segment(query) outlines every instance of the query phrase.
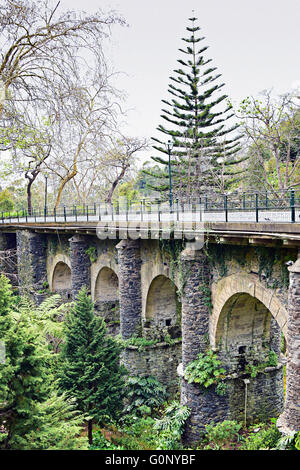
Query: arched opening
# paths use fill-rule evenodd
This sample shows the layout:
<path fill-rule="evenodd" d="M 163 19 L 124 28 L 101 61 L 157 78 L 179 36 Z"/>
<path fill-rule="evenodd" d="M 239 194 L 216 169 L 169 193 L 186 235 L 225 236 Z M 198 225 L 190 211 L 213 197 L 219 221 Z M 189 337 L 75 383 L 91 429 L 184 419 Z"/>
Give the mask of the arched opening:
<path fill-rule="evenodd" d="M 144 326 L 145 331 L 148 336 L 162 337 L 162 339 L 167 332 L 173 338 L 181 336 L 181 305 L 177 296 L 175 284 L 167 277 L 163 275 L 159 275 L 153 279 L 150 285 L 146 302 L 146 310 Z"/>
<path fill-rule="evenodd" d="M 280 330 L 276 322 L 273 318 L 270 312 L 262 302 L 247 293 L 237 293 L 228 299 L 222 309 L 218 322 L 216 333 L 216 345 L 221 354 L 224 356 L 224 361 L 230 370 L 235 369 L 243 356 L 247 363 L 247 358 L 254 363 L 261 363 L 268 362 L 270 349 L 279 355 L 278 341 L 280 341 Z"/>
<path fill-rule="evenodd" d="M 71 270 L 69 266 L 64 262 L 60 261 L 56 265 L 54 269 L 52 280 L 52 291 L 58 293 L 64 301 L 69 301 L 71 298 L 71 291 L 72 287 L 71 278 Z"/>
<path fill-rule="evenodd" d="M 104 318 L 109 329 L 110 333 L 118 334 L 120 321 L 119 304 L 119 284 L 118 277 L 112 269 L 104 266 L 99 272 L 96 279 L 94 296 L 96 312 Z"/>
<path fill-rule="evenodd" d="M 107 267 L 103 267 L 99 272 L 96 280 L 95 291 L 95 301 L 113 301 L 118 300 L 118 278 L 116 274 L 112 269 Z"/>
<path fill-rule="evenodd" d="M 283 371 L 280 348 L 281 338 L 281 329 L 269 310 L 261 301 L 247 293 L 238 293 L 231 296 L 224 304 L 219 317 L 216 330 L 216 344 L 218 355 L 230 378 L 227 382 L 230 386 L 230 406 L 233 410 L 233 418 L 239 420 L 246 409 L 248 422 L 257 419 L 262 419 L 279 415 L 283 407 Z"/>

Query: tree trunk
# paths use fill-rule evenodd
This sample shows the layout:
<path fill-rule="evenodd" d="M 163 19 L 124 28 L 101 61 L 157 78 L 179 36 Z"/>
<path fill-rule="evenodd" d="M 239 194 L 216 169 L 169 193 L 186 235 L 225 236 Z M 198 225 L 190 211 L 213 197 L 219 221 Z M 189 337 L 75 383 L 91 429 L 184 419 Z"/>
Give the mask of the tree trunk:
<path fill-rule="evenodd" d="M 77 172 L 77 170 L 74 170 L 62 180 L 59 187 L 57 196 L 55 204 L 55 209 L 57 209 L 60 203 L 63 190 L 65 186 L 70 180 L 76 176 Z"/>
<path fill-rule="evenodd" d="M 88 420 L 88 439 L 89 445 L 92 445 L 93 441 L 92 431 L 92 427 L 93 425 L 92 420 Z"/>
<path fill-rule="evenodd" d="M 28 214 L 31 215 L 32 215 L 32 195 L 31 188 L 34 181 L 36 177 L 28 178 L 28 176 L 26 177 L 30 180 L 29 181 L 27 185 L 26 192 L 27 190 L 27 204 Z"/>
<path fill-rule="evenodd" d="M 123 168 L 121 172 L 113 182 L 110 190 L 106 199 L 107 204 L 108 203 L 111 203 L 111 198 L 112 200 L 113 193 L 120 180 L 121 180 L 125 173 L 126 169 L 127 168 Z"/>

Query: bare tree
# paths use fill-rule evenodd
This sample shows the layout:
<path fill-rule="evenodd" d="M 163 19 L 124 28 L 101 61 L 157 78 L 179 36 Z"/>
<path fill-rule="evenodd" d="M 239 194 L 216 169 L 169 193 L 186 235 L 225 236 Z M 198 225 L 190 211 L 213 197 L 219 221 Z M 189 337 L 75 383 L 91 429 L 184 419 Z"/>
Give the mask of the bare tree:
<path fill-rule="evenodd" d="M 33 101 L 40 104 L 44 102 L 44 89 L 49 97 L 49 90 L 53 89 L 60 83 L 68 82 L 73 71 L 70 58 L 86 57 L 87 52 L 90 56 L 102 55 L 102 41 L 109 33 L 110 26 L 116 23 L 124 24 L 124 21 L 113 12 L 106 15 L 100 11 L 90 15 L 83 12 L 65 11 L 59 14 L 60 2 L 54 4 L 46 0 L 39 1 L 29 0 L 6 0 L 0 7 L 0 46 L 1 50 L 0 69 L 0 82 L 1 86 L 0 115 L 1 117 L 9 90 L 16 102 Z"/>
<path fill-rule="evenodd" d="M 89 15 L 83 12 L 65 11 L 59 14 L 60 2 L 54 4 L 46 0 L 39 2 L 31 0 L 7 0 L 0 7 L 0 44 L 1 48 L 0 65 L 0 143 L 2 150 L 10 150 L 13 155 L 12 170 L 23 173 L 27 181 L 28 208 L 31 213 L 31 186 L 45 168 L 56 173 L 60 181 L 56 203 L 58 207 L 65 186 L 77 173 L 79 165 L 83 162 L 94 157 L 95 153 L 91 148 L 99 146 L 99 142 L 115 121 L 117 94 L 109 84 L 109 75 L 102 47 L 103 40 L 109 36 L 111 24 L 126 24 L 113 12 L 106 14 L 100 11 Z M 48 121 L 47 137 L 41 135 L 40 123 L 44 118 Z"/>
<path fill-rule="evenodd" d="M 249 146 L 249 152 L 253 161 L 254 178 L 257 174 L 257 183 L 261 184 L 275 195 L 279 195 L 278 191 L 284 191 L 300 185 L 300 172 L 299 168 L 300 160 L 300 108 L 295 102 L 295 98 L 293 94 L 289 93 L 281 96 L 276 99 L 272 97 L 271 91 L 263 91 L 260 98 L 248 97 L 241 104 L 238 112 Z"/>
<path fill-rule="evenodd" d="M 71 181 L 81 172 L 86 172 L 91 168 L 95 168 L 95 162 L 99 160 L 99 155 L 105 146 L 112 133 L 116 133 L 117 123 L 117 118 L 120 108 L 118 104 L 120 100 L 120 94 L 109 84 L 109 76 L 99 63 L 97 69 L 91 69 L 89 74 L 82 78 L 74 71 L 73 80 L 66 89 L 61 90 L 55 101 L 56 106 L 53 121 L 53 132 L 51 157 L 46 163 L 46 167 L 57 176 L 60 181 L 55 204 L 56 209 L 61 202 L 62 194 L 67 184 Z"/>
<path fill-rule="evenodd" d="M 114 192 L 117 186 L 131 168 L 135 160 L 135 154 L 139 151 L 146 150 L 149 145 L 147 139 L 134 138 L 130 137 L 124 137 L 115 141 L 112 146 L 102 157 L 102 164 L 105 169 L 105 179 L 110 187 L 105 201 L 110 204 Z"/>

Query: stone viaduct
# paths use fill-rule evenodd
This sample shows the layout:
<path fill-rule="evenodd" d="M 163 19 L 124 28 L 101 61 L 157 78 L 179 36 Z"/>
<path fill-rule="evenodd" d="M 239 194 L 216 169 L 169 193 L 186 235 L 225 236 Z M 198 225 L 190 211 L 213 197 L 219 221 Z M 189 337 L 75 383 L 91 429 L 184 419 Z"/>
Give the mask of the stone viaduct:
<path fill-rule="evenodd" d="M 279 416 L 278 425 L 286 432 L 300 429 L 300 224 L 211 223 L 206 224 L 204 248 L 196 250 L 184 240 L 147 239 L 142 237 L 131 239 L 102 239 L 97 238 L 95 223 L 34 223 L 2 224 L 0 228 L 0 252 L 11 252 L 16 262 L 8 264 L 4 256 L 0 270 L 12 277 L 13 283 L 17 273 L 19 290 L 31 292 L 38 303 L 51 292 L 59 293 L 64 302 L 75 298 L 82 285 L 88 286 L 98 315 L 103 316 L 111 333 L 123 335 L 127 345 L 122 358 L 131 375 L 152 375 L 166 385 L 171 395 L 181 395 L 181 402 L 190 406 L 191 414 L 186 427 L 185 438 L 188 442 L 196 441 L 207 423 L 229 419 L 253 421 L 270 416 Z M 212 385 L 205 390 L 195 383 L 188 383 L 184 376 L 186 366 L 210 348 L 216 353 L 226 371 L 223 393 L 217 393 L 216 386 Z M 277 361 L 270 364 L 270 351 L 277 356 Z M 135 341 L 140 336 L 145 340 L 139 347 Z M 287 389 L 284 397 L 284 381 Z"/>

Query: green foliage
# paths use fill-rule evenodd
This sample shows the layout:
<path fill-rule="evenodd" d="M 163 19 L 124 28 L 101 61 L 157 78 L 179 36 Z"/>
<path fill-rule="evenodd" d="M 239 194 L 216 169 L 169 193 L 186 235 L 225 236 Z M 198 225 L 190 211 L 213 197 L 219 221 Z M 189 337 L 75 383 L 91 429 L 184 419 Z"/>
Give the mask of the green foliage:
<path fill-rule="evenodd" d="M 137 347 L 139 351 L 141 351 L 145 350 L 148 346 L 152 346 L 158 342 L 158 340 L 154 339 L 148 339 L 140 336 L 134 335 L 133 336 L 125 340 L 119 336 L 116 339 L 121 347 L 125 348 L 129 346 L 135 346 Z"/>
<path fill-rule="evenodd" d="M 83 450 L 87 449 L 87 439 L 79 436 L 82 432 L 82 425 L 85 418 L 77 409 L 76 401 L 64 395 L 57 395 L 55 389 L 46 401 L 38 404 L 33 422 L 37 427 L 33 426 L 31 430 L 23 436 L 15 439 L 14 448 L 18 447 L 25 450 Z"/>
<path fill-rule="evenodd" d="M 132 415 L 126 418 L 126 424 L 121 429 L 117 429 L 112 435 L 111 439 L 114 444 L 121 447 L 122 449 L 131 450 L 143 450 L 156 449 L 157 445 L 158 433 L 154 428 L 155 420 L 149 416 L 138 417 Z"/>
<path fill-rule="evenodd" d="M 59 449 L 62 445 L 66 448 L 80 447 L 85 444 L 77 439 L 80 429 L 80 425 L 84 418 L 74 409 L 74 404 L 57 396 L 56 385 L 53 372 L 54 362 L 54 355 L 50 353 L 46 337 L 46 330 L 44 321 L 32 305 L 12 301 L 12 290 L 5 276 L 0 276 L 0 327 L 1 339 L 5 345 L 5 362 L 0 364 L 0 428 L 5 431 L 1 435 L 0 448 L 9 449 Z"/>
<path fill-rule="evenodd" d="M 102 431 L 96 431 L 94 434 L 93 439 L 93 443 L 90 447 L 89 445 L 89 450 L 127 450 L 122 447 L 114 444 L 110 441 L 105 438 L 101 432 Z"/>
<path fill-rule="evenodd" d="M 170 100 L 163 100 L 164 106 L 161 116 L 168 127 L 159 124 L 157 130 L 163 134 L 165 139 L 167 135 L 173 145 L 172 152 L 172 188 L 174 196 L 190 195 L 213 187 L 223 191 L 232 185 L 236 179 L 236 175 L 243 172 L 242 168 L 235 170 L 237 164 L 244 160 L 235 158 L 240 149 L 239 142 L 240 136 L 229 134 L 238 128 L 237 124 L 225 128 L 224 124 L 233 117 L 232 106 L 224 94 L 218 95 L 218 91 L 223 85 L 215 82 L 221 75 L 214 73 L 217 68 L 205 66 L 210 60 L 205 59 L 206 46 L 199 47 L 199 43 L 205 38 L 199 36 L 200 27 L 196 26 L 196 18 L 188 18 L 192 27 L 187 27 L 189 38 L 181 38 L 184 42 L 184 48 L 179 50 L 184 58 L 177 61 L 184 67 L 175 70 L 169 85 Z M 156 179 L 156 183 L 147 185 L 167 196 L 168 188 L 168 153 L 162 140 L 153 137 L 154 144 L 153 148 L 161 154 L 151 157 L 156 163 L 163 165 L 163 170 L 158 171 L 156 168 L 144 170 L 146 174 Z"/>
<path fill-rule="evenodd" d="M 276 425 L 276 421 L 277 420 L 273 419 L 271 425 L 265 424 L 259 424 L 252 427 L 250 433 L 243 444 L 241 448 L 243 450 L 258 450 L 271 449 L 275 448 L 278 442 L 281 437 L 281 434 Z"/>
<path fill-rule="evenodd" d="M 299 435 L 300 433 L 294 432 L 293 432 L 289 435 L 284 435 L 277 441 L 275 449 L 278 450 L 300 450 L 300 446 Z"/>
<path fill-rule="evenodd" d="M 14 204 L 12 196 L 10 192 L 6 189 L 0 193 L 0 211 L 7 212 L 12 212 L 14 208 Z"/>
<path fill-rule="evenodd" d="M 200 284 L 199 286 L 199 290 L 201 294 L 201 296 L 204 302 L 204 305 L 207 306 L 210 314 L 212 313 L 213 303 L 212 305 L 211 294 L 211 289 L 207 286 L 203 284 Z"/>
<path fill-rule="evenodd" d="M 296 436 L 295 441 L 295 448 L 298 450 L 300 450 L 300 431 L 299 431 Z"/>
<path fill-rule="evenodd" d="M 202 386 L 206 388 L 214 384 L 218 385 L 222 380 L 226 371 L 224 368 L 220 367 L 221 361 L 217 359 L 217 355 L 211 350 L 208 350 L 206 354 L 199 353 L 197 359 L 188 364 L 185 370 L 185 377 L 188 383 L 197 383 Z M 219 391 L 222 394 L 224 394 L 224 388 L 220 386 Z"/>
<path fill-rule="evenodd" d="M 129 402 L 124 411 L 127 414 L 132 414 L 138 416 L 149 414 L 158 409 L 161 404 L 166 400 L 167 396 L 166 387 L 159 382 L 156 378 L 149 376 L 147 377 L 128 377 L 126 384 L 126 398 Z"/>
<path fill-rule="evenodd" d="M 268 361 L 255 365 L 250 363 L 246 365 L 246 367 L 245 371 L 250 374 L 252 378 L 255 378 L 259 372 L 263 372 L 265 368 L 270 367 L 276 367 L 278 364 L 278 358 L 276 353 L 272 350 L 270 350 L 268 354 Z"/>
<path fill-rule="evenodd" d="M 97 252 L 97 248 L 95 246 L 91 246 L 84 252 L 89 256 L 91 263 L 92 263 L 96 262 L 98 258 Z"/>
<path fill-rule="evenodd" d="M 84 286 L 79 293 L 73 307 L 66 318 L 64 327 L 65 335 L 65 342 L 63 346 L 60 359 L 59 382 L 61 389 L 66 392 L 72 397 L 76 398 L 79 409 L 89 416 L 89 423 L 93 420 L 99 423 L 118 418 L 123 407 L 122 400 L 124 389 L 124 376 L 127 370 L 119 364 L 119 356 L 121 348 L 115 340 L 108 335 L 104 320 L 100 317 L 95 316 L 93 303 Z"/>
<path fill-rule="evenodd" d="M 207 434 L 206 438 L 209 442 L 210 448 L 218 450 L 223 446 L 228 443 L 238 441 L 240 438 L 239 432 L 242 426 L 242 425 L 234 421 L 226 420 L 222 422 L 215 425 L 214 423 L 205 426 Z"/>
<path fill-rule="evenodd" d="M 190 409 L 186 406 L 180 405 L 177 401 L 173 401 L 168 405 L 164 411 L 164 415 L 161 419 L 156 421 L 154 427 L 159 433 L 157 444 L 157 450 L 175 450 L 180 448 L 180 442 L 186 421 L 190 415 Z"/>

